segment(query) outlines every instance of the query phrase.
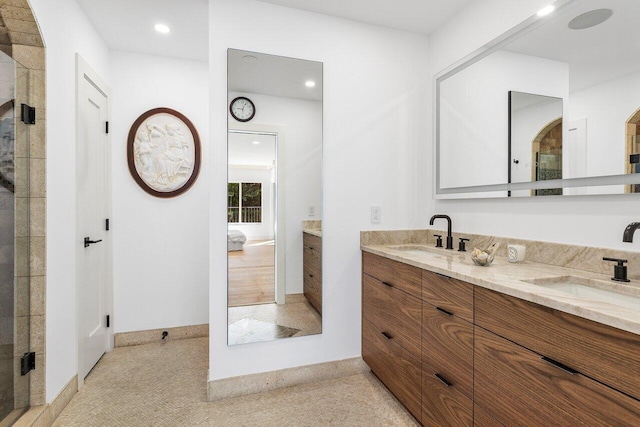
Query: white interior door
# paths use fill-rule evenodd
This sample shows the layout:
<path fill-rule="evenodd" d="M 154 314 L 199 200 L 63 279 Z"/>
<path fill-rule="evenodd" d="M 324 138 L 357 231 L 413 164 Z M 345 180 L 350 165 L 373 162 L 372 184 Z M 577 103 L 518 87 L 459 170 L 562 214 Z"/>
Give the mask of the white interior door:
<path fill-rule="evenodd" d="M 82 60 L 78 56 L 77 161 L 77 219 L 76 248 L 77 260 L 76 269 L 78 321 L 78 377 L 81 382 L 109 347 L 109 336 L 107 328 L 107 281 L 110 276 L 108 256 L 108 232 L 106 228 L 109 207 L 107 126 L 108 114 L 108 98 L 106 90 Z"/>

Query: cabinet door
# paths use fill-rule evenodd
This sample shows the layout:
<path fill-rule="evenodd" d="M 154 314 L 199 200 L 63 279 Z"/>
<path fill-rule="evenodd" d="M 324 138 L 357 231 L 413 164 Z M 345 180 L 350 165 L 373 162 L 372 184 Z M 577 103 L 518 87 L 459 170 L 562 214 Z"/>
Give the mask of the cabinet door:
<path fill-rule="evenodd" d="M 407 409 L 415 417 L 420 421 L 421 415 L 420 360 L 391 339 L 387 339 L 382 333 L 383 332 L 372 323 L 363 318 L 362 355 L 364 360 L 369 366 L 373 372 Z"/>
<path fill-rule="evenodd" d="M 422 274 L 422 270 L 416 267 L 379 256 L 367 252 L 363 252 L 363 272 L 385 283 L 390 286 L 395 287 L 418 298 L 421 298 Z"/>
<path fill-rule="evenodd" d="M 591 426 L 640 426 L 640 402 L 624 394 L 614 390 L 577 372 L 568 372 L 566 367 L 554 365 L 552 360 L 545 360 L 538 354 L 476 326 L 475 331 L 475 376 L 474 397 L 477 404 L 483 407 L 505 425 L 570 426 L 586 425 Z"/>
<path fill-rule="evenodd" d="M 431 372 L 431 376 L 437 372 L 447 378 L 457 390 L 469 397 L 472 397 L 473 381 L 473 328 L 472 324 L 456 316 L 450 315 L 427 303 L 422 304 L 422 356 L 423 364 L 427 363 L 433 366 L 436 372 Z"/>
<path fill-rule="evenodd" d="M 474 407 L 474 427 L 505 427 L 495 419 L 482 408 L 476 404 Z"/>
<path fill-rule="evenodd" d="M 421 333 L 420 325 L 421 319 L 421 311 L 422 301 L 396 288 L 387 286 L 378 280 L 363 274 L 363 318 L 373 323 L 390 338 L 414 355 L 416 359 L 420 359 Z"/>
<path fill-rule="evenodd" d="M 431 304 L 447 311 L 470 322 L 473 322 L 473 296 L 474 288 L 471 284 L 455 279 L 435 273 L 427 271 L 423 271 L 422 276 L 422 299 Z"/>
<path fill-rule="evenodd" d="M 475 323 L 482 327 L 534 351 L 552 358 L 570 366 L 588 376 L 626 393 L 640 400 L 640 335 L 628 332 L 506 295 L 478 287 L 475 291 Z"/>
<path fill-rule="evenodd" d="M 473 426 L 473 403 L 471 399 L 463 394 L 457 389 L 455 384 L 444 375 L 440 373 L 441 371 L 423 359 L 422 368 L 422 421 L 425 426 Z"/>

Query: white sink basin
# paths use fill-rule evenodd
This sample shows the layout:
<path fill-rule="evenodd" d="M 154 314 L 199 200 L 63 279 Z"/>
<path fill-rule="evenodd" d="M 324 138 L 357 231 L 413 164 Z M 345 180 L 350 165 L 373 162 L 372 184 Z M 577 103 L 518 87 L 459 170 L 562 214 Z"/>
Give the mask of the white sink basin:
<path fill-rule="evenodd" d="M 551 289 L 554 289 L 578 298 L 593 301 L 603 302 L 637 311 L 640 311 L 640 290 L 639 288 L 613 282 L 610 283 L 596 280 L 572 276 L 560 276 L 556 277 L 530 280 L 525 281 L 525 282 Z"/>
<path fill-rule="evenodd" d="M 404 254 L 418 256 L 443 256 L 448 255 L 440 250 L 423 245 L 419 245 L 407 245 L 389 246 L 389 249 L 395 250 L 403 253 Z"/>

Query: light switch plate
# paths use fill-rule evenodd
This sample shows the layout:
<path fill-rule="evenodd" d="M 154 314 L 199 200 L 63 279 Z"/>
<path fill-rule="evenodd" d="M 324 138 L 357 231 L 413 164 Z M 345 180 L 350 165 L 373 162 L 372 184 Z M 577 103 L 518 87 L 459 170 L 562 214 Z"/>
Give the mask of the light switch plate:
<path fill-rule="evenodd" d="M 377 224 L 381 223 L 381 206 L 371 206 L 371 223 L 373 224 Z"/>
<path fill-rule="evenodd" d="M 314 217 L 315 215 L 315 206 L 308 206 L 308 216 L 310 217 Z"/>

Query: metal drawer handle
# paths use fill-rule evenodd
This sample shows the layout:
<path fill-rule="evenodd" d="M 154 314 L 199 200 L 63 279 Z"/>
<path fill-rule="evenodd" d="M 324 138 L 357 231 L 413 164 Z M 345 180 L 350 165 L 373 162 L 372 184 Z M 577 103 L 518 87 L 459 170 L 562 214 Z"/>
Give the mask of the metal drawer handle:
<path fill-rule="evenodd" d="M 393 286 L 393 285 L 387 282 L 384 281 L 381 283 L 387 287 L 392 288 Z"/>
<path fill-rule="evenodd" d="M 445 275 L 440 273 L 436 273 L 434 271 L 434 274 L 436 274 L 436 275 L 447 279 L 451 279 L 451 277 Z"/>
<path fill-rule="evenodd" d="M 447 380 L 441 375 L 439 373 L 435 373 L 434 376 L 442 383 L 446 386 L 448 387 L 452 386 L 452 383 L 451 383 Z"/>
<path fill-rule="evenodd" d="M 453 313 L 446 310 L 442 308 L 438 307 L 436 307 L 437 310 L 449 316 L 453 316 Z"/>
<path fill-rule="evenodd" d="M 545 356 L 544 356 L 540 359 L 547 363 L 569 374 L 574 375 L 579 373 L 579 372 L 563 364 Z"/>
<path fill-rule="evenodd" d="M 389 334 L 386 332 L 381 332 L 381 333 L 386 339 L 391 340 L 393 337 Z"/>
<path fill-rule="evenodd" d="M 309 274 L 309 277 L 312 278 L 314 277 L 313 274 Z"/>

